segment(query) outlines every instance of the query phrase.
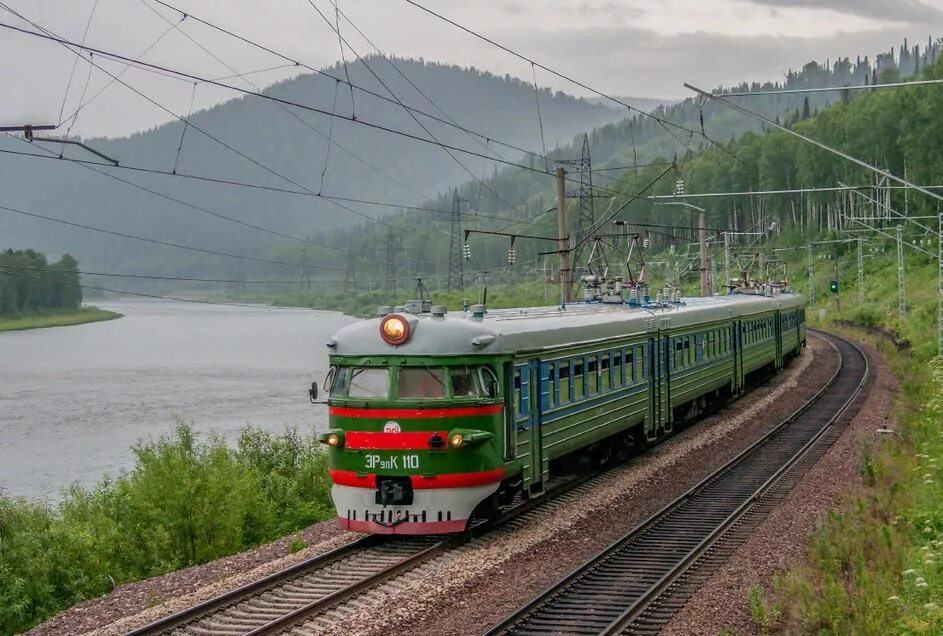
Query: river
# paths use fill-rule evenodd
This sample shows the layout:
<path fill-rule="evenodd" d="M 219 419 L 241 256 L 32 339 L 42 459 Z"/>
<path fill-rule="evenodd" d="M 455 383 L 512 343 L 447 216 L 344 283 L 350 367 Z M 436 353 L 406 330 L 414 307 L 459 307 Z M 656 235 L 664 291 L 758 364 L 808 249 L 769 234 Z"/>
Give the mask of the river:
<path fill-rule="evenodd" d="M 325 342 L 336 330 L 355 319 L 334 312 L 258 307 L 240 307 L 153 300 L 95 302 L 99 307 L 125 314 L 121 319 L 85 325 L 0 333 L 0 487 L 8 495 L 57 500 L 63 488 L 74 482 L 87 486 L 133 465 L 132 444 L 173 431 L 178 420 L 190 421 L 199 433 L 215 432 L 231 441 L 248 424 L 278 433 L 292 426 L 306 433 L 326 427 L 326 407 L 309 404 L 306 391 L 312 381 L 322 382 L 328 366 Z"/>

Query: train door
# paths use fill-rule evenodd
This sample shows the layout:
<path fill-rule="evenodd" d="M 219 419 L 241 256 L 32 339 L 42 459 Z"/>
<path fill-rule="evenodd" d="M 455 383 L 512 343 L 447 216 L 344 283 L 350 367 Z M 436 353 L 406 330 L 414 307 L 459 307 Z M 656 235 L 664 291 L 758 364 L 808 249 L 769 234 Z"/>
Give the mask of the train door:
<path fill-rule="evenodd" d="M 648 418 L 650 426 L 646 428 L 647 440 L 654 441 L 659 435 L 660 431 L 670 432 L 671 430 L 667 415 L 668 395 L 668 367 L 667 362 L 668 336 L 649 335 L 646 359 L 649 377 L 649 397 Z"/>
<path fill-rule="evenodd" d="M 672 354 L 669 337 L 666 335 L 660 338 L 660 374 L 659 379 L 662 386 L 659 408 L 663 429 L 665 433 L 671 433 L 673 430 L 673 417 L 670 398 L 671 388 L 671 373 L 670 358 Z"/>
<path fill-rule="evenodd" d="M 660 392 L 661 388 L 658 376 L 656 345 L 660 340 L 658 336 L 650 336 L 645 347 L 645 365 L 648 373 L 649 389 L 648 412 L 648 425 L 646 429 L 646 437 L 649 442 L 657 439 L 660 419 Z"/>
<path fill-rule="evenodd" d="M 782 318 L 781 311 L 777 310 L 774 314 L 773 320 L 774 326 L 775 347 L 776 349 L 775 354 L 776 368 L 780 370 L 783 366 L 783 341 Z"/>
<path fill-rule="evenodd" d="M 731 324 L 731 348 L 733 356 L 734 382 L 734 393 L 739 394 L 743 389 L 744 384 L 743 361 L 741 335 L 741 321 L 737 320 Z"/>
<path fill-rule="evenodd" d="M 539 399 L 539 364 L 535 361 L 512 365 L 512 397 L 514 417 L 513 421 L 516 431 L 516 456 L 522 463 L 522 473 L 525 491 L 541 490 L 543 479 Z"/>

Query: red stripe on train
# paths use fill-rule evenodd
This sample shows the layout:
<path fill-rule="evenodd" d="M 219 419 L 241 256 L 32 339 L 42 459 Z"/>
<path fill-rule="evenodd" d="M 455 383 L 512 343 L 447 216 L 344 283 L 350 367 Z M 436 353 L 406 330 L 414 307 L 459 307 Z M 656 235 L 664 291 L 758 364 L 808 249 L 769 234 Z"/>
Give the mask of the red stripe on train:
<path fill-rule="evenodd" d="M 448 431 L 424 431 L 391 433 L 393 432 L 381 432 L 349 431 L 345 434 L 344 447 L 348 449 L 379 450 L 430 450 L 429 440 L 434 434 L 438 434 L 444 444 L 448 436 Z"/>
<path fill-rule="evenodd" d="M 504 476 L 504 468 L 498 468 L 493 470 L 468 473 L 441 474 L 430 477 L 415 475 L 410 475 L 410 480 L 414 489 L 457 488 L 465 488 L 490 484 L 501 480 Z M 355 472 L 336 469 L 330 469 L 330 475 L 333 482 L 338 485 L 363 488 L 376 488 L 377 474 L 362 475 Z"/>
<path fill-rule="evenodd" d="M 336 416 L 360 418 L 415 419 L 431 419 L 449 417 L 461 417 L 502 413 L 504 407 L 500 404 L 491 405 L 468 407 L 408 409 L 358 408 L 333 406 L 329 407 L 329 415 Z"/>

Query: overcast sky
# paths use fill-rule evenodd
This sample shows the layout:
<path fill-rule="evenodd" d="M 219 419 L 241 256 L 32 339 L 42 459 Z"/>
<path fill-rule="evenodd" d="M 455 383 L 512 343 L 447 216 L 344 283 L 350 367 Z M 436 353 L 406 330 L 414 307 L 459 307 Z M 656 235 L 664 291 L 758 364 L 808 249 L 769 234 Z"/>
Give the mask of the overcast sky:
<path fill-rule="evenodd" d="M 912 45 L 943 35 L 943 0 L 419 0 L 424 4 L 471 28 L 607 93 L 621 95 L 675 98 L 687 96 L 682 81 L 708 87 L 745 80 L 777 80 L 811 59 L 883 52 L 908 37 Z M 231 75 L 228 69 L 167 24 L 168 19 L 240 73 L 255 71 L 283 63 L 277 58 L 215 32 L 149 0 L 0 0 L 47 30 L 79 42 L 88 23 L 86 44 L 135 58 L 151 46 L 143 60 L 211 77 Z M 106 86 L 111 78 L 83 62 L 77 64 L 64 109 L 63 97 L 76 57 L 59 45 L 0 28 L 0 124 L 58 122 Z M 338 0 L 340 9 L 385 53 L 444 61 L 530 79 L 530 66 L 436 19 L 401 0 Z M 340 56 L 336 36 L 306 0 L 166 0 L 173 5 L 316 67 L 332 64 Z M 172 116 L 119 84 L 114 84 L 83 108 L 71 133 L 86 136 L 127 134 L 167 121 Z M 131 69 L 121 78 L 176 112 L 188 112 L 193 88 L 187 83 Z M 233 96 L 222 90 L 200 86 L 194 94 L 197 109 Z M 581 95 L 587 92 L 538 70 L 539 84 Z M 260 86 L 291 76 L 294 69 L 279 69 L 251 76 Z M 370 52 L 370 47 L 342 20 L 341 28 L 359 54 Z M 0 22 L 22 26 L 27 24 L 0 7 Z M 309 0 L 333 16 L 331 0 Z M 95 59 L 114 74 L 122 72 L 120 64 Z"/>

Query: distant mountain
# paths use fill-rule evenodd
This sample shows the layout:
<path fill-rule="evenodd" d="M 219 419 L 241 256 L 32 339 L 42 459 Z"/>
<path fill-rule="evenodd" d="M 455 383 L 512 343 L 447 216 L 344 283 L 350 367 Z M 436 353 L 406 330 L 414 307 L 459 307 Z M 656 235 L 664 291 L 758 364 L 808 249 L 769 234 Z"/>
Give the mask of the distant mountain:
<path fill-rule="evenodd" d="M 645 112 L 649 112 L 661 106 L 668 106 L 679 102 L 682 100 L 676 100 L 655 98 L 613 95 L 612 97 Z M 599 97 L 590 97 L 586 100 L 591 103 L 611 107 L 620 107 L 617 103 L 610 99 Z"/>
<path fill-rule="evenodd" d="M 252 159 L 241 157 L 191 127 L 184 136 L 176 172 L 297 190 L 300 186 L 329 195 L 410 204 L 430 199 L 475 176 L 490 177 L 496 168 L 477 157 L 456 153 L 465 169 L 438 147 L 362 125 L 244 95 L 191 116 L 191 123 Z M 280 239 L 226 222 L 141 191 L 69 163 L 0 155 L 0 203 L 91 225 L 219 250 L 259 254 L 275 248 Z M 451 118 L 469 128 L 526 149 L 542 151 L 534 86 L 516 78 L 420 60 L 393 60 L 394 65 L 435 104 L 430 103 L 383 58 L 367 58 L 367 64 L 402 102 L 445 119 Z M 308 236 L 322 230 L 348 226 L 363 219 L 324 200 L 115 169 L 99 168 L 119 177 L 216 212 L 294 236 Z M 229 260 L 114 238 L 0 211 L 0 248 L 30 247 L 53 253 L 70 251 L 84 266 L 151 273 L 228 271 L 233 267 Z M 400 106 L 354 90 L 324 75 L 308 74 L 268 87 L 267 95 L 355 117 L 359 120 L 426 138 L 428 134 Z M 570 143 L 575 134 L 625 117 L 623 110 L 543 89 L 539 96 L 544 143 L 548 150 Z M 84 140 L 88 145 L 126 165 L 172 171 L 184 126 L 176 121 L 126 138 Z M 474 140 L 462 131 L 421 116 L 420 120 L 439 141 L 485 154 L 496 152 L 511 161 L 521 161 L 521 154 L 488 141 Z M 389 94 L 362 62 L 347 67 L 352 82 L 384 96 Z M 395 208 L 350 205 L 372 218 L 392 212 Z M 2 136 L 0 149 L 31 151 L 27 144 Z M 76 147 L 65 147 L 66 158 L 98 159 Z M 342 147 L 332 146 L 322 182 L 329 135 Z M 345 77 L 345 69 L 338 65 L 324 71 L 337 77 Z M 59 152 L 59 146 L 46 143 L 43 147 Z"/>

